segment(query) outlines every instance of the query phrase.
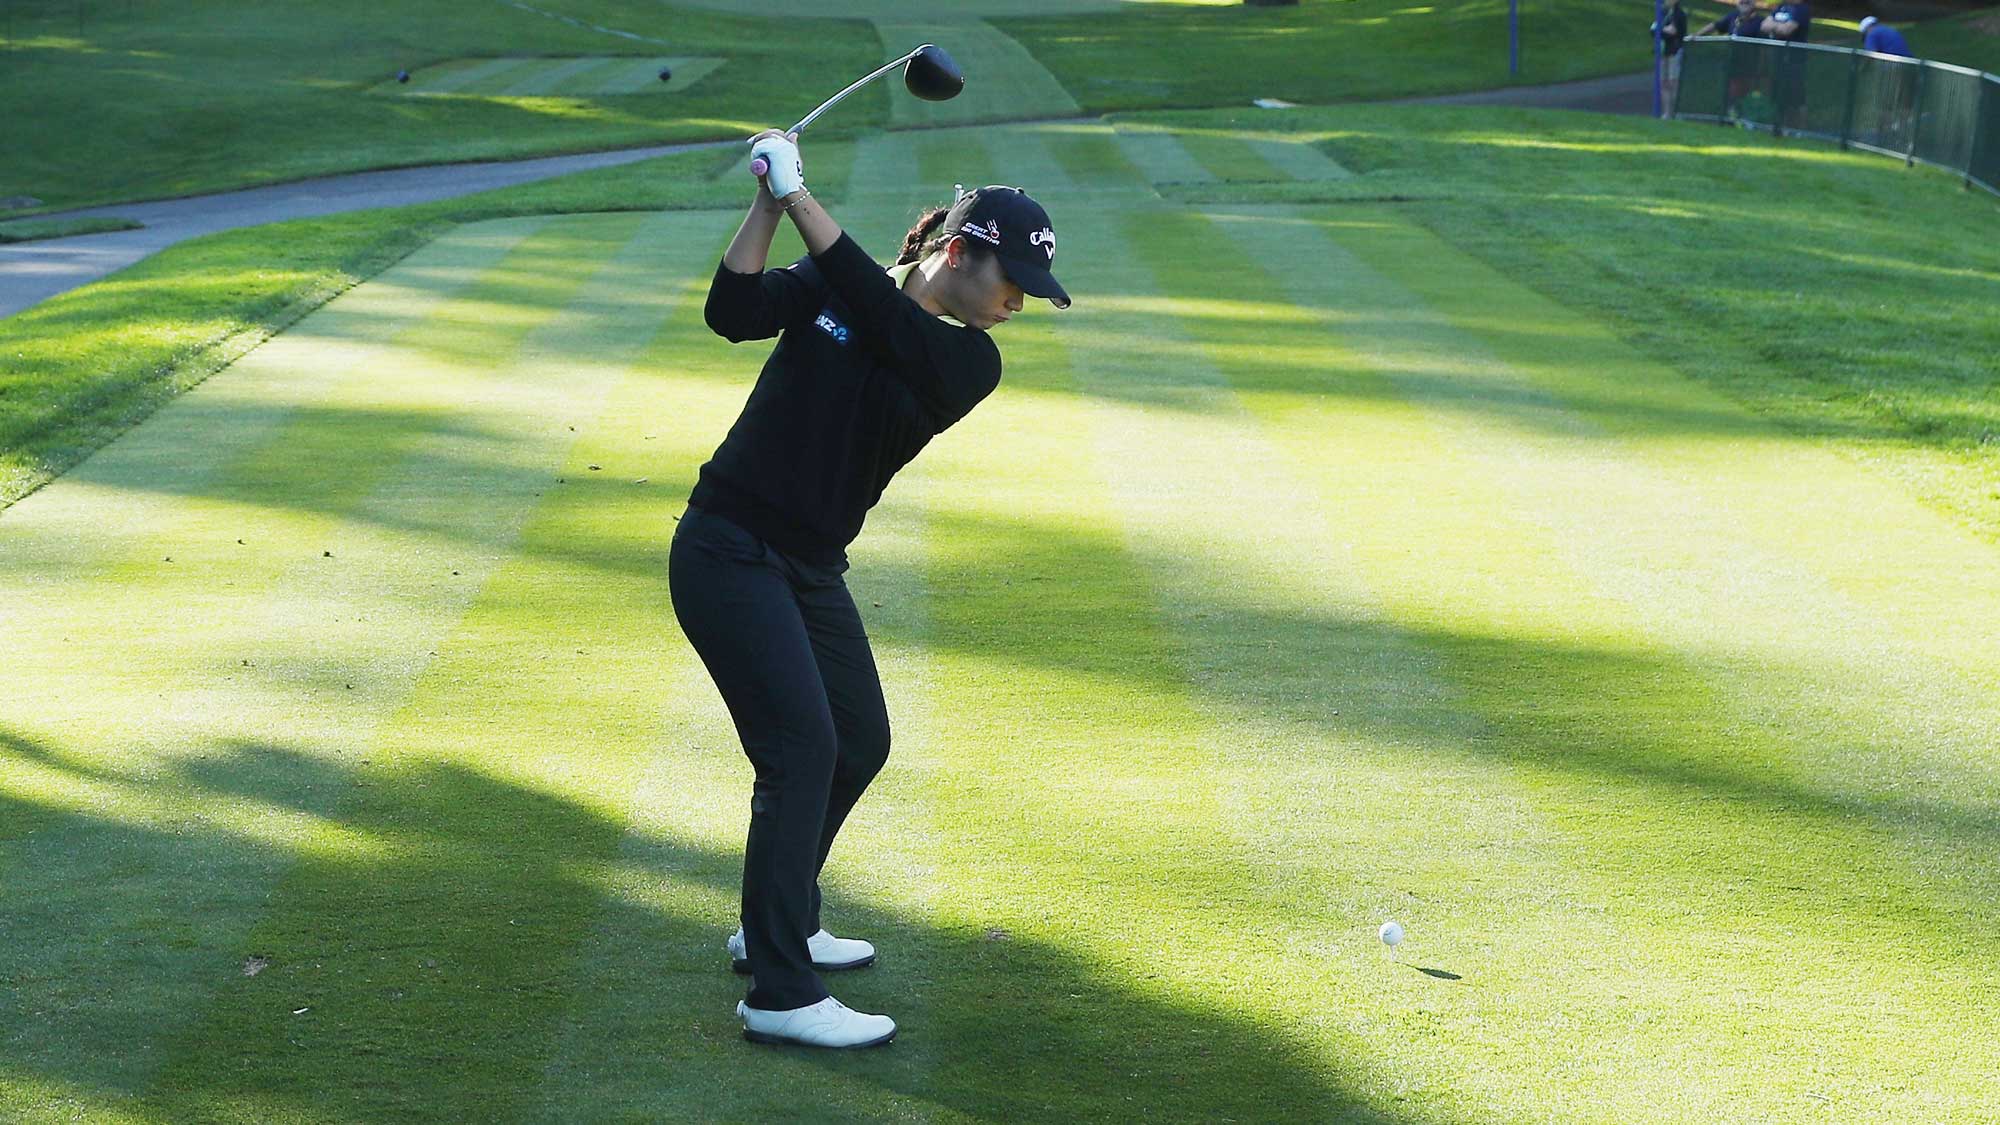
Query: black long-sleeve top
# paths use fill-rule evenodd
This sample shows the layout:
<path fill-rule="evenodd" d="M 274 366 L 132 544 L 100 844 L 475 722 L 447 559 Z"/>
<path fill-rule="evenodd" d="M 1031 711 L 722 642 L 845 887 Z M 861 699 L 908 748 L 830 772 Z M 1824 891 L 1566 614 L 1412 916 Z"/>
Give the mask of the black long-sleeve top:
<path fill-rule="evenodd" d="M 779 337 L 736 423 L 701 472 L 690 502 L 744 527 L 780 550 L 812 563 L 839 564 L 889 480 L 935 436 L 960 419 L 997 387 L 1002 367 L 998 350 L 986 332 L 945 321 L 920 307 L 845 233 L 830 248 L 784 268 L 743 275 L 720 264 L 708 294 L 704 316 L 711 330 L 733 342 Z"/>

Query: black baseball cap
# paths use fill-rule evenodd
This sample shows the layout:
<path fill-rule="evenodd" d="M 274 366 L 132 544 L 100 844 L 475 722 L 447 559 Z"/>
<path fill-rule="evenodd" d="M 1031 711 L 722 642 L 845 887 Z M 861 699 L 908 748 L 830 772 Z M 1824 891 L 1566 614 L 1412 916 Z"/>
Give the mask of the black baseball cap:
<path fill-rule="evenodd" d="M 961 235 L 994 249 L 1007 276 L 1027 294 L 1048 299 L 1058 308 L 1068 308 L 1071 298 L 1050 272 L 1056 251 L 1056 237 L 1046 211 L 1028 195 L 1016 187 L 993 185 L 962 193 L 948 213 L 941 233 Z"/>

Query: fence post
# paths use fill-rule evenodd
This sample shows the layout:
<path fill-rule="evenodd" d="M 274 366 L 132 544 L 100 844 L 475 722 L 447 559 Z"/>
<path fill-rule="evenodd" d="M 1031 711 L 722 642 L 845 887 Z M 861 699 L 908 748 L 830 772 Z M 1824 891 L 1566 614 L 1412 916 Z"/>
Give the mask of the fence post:
<path fill-rule="evenodd" d="M 1974 186 L 1973 167 L 1979 153 L 1982 128 L 1988 123 L 1988 103 L 1994 99 L 1994 84 L 1985 77 L 1980 84 L 1980 95 L 1975 103 L 1974 116 L 1965 158 L 1964 186 L 1968 191 Z"/>
<path fill-rule="evenodd" d="M 1720 68 L 1721 76 L 1721 90 L 1720 107 L 1718 115 L 1718 124 L 1728 125 L 1731 107 L 1730 93 L 1738 54 L 1733 34 L 1726 48 L 1728 52 L 1726 65 Z"/>
<path fill-rule="evenodd" d="M 1858 76 L 1862 55 L 1858 50 L 1850 54 L 1851 63 L 1847 87 L 1847 95 L 1840 136 L 1840 147 L 1844 150 L 1849 149 L 1858 93 Z"/>
<path fill-rule="evenodd" d="M 1917 143 L 1922 113 L 1923 96 L 1928 63 L 1919 61 L 1909 118 L 1909 139 L 1906 151 L 1906 167 L 1912 167 L 1914 163 L 1914 153 Z"/>

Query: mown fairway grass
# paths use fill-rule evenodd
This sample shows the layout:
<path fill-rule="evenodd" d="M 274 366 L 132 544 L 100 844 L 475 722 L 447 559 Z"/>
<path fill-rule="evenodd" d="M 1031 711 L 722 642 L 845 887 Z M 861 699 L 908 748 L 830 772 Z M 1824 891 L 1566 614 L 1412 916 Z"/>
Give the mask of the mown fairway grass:
<path fill-rule="evenodd" d="M 830 157 L 824 182 L 856 236 L 885 253 L 915 207 L 981 167 L 1031 185 L 1055 215 L 1076 308 L 1008 325 L 1003 389 L 900 476 L 855 548 L 851 582 L 876 639 L 899 745 L 828 868 L 829 919 L 883 948 L 880 966 L 835 980 L 841 998 L 903 1022 L 892 1049 L 836 1059 L 743 1044 L 721 942 L 732 927 L 748 774 L 719 701 L 670 619 L 662 567 L 675 515 L 763 357 L 708 335 L 699 304 L 735 211 L 521 216 L 457 226 L 280 334 L 0 517 L 0 980 L 0 1109 L 21 1120 L 695 1119 L 1577 1121 L 1973 1120 L 2000 1096 L 1991 1070 L 2000 651 L 1992 447 L 1967 436 L 1993 402 L 1983 287 L 1995 284 L 1991 201 L 1878 161 L 1704 129 L 1496 111 L 1376 110 L 1170 117 L 875 136 Z M 1820 201 L 1780 262 L 1725 232 L 1748 198 L 1804 188 Z M 1389 961 L 1373 929 L 1392 915 L 1410 927 L 1402 961 Z"/>
<path fill-rule="evenodd" d="M 1918 57 L 1959 64 L 1992 73 L 2000 73 L 2000 14 L 1989 9 L 1960 16 L 1913 25 L 1898 25 Z"/>

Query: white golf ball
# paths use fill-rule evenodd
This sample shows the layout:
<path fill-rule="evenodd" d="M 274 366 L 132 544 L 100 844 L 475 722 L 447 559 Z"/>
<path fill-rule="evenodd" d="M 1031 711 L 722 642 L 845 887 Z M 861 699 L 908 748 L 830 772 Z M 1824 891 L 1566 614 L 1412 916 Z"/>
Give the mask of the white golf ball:
<path fill-rule="evenodd" d="M 1379 931 L 1379 936 L 1384 943 L 1392 947 L 1400 944 L 1404 937 L 1404 928 L 1399 922 L 1391 920 L 1382 924 Z"/>

